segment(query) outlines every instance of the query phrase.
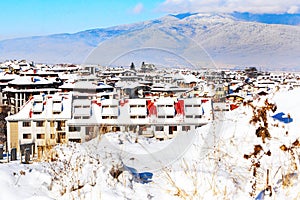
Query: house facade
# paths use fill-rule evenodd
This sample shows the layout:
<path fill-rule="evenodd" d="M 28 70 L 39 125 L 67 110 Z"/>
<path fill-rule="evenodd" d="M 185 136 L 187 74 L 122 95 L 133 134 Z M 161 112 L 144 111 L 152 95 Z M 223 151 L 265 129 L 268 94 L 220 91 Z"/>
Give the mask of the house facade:
<path fill-rule="evenodd" d="M 117 131 L 128 132 L 135 132 L 138 136 L 153 137 L 162 140 L 173 138 L 178 134 L 187 132 L 210 122 L 213 118 L 212 107 L 212 103 L 210 98 L 201 98 L 197 97 L 191 98 L 163 97 L 127 99 L 121 98 L 117 98 L 113 93 L 109 94 L 87 94 L 71 92 L 63 93 L 36 95 L 29 99 L 18 113 L 7 117 L 7 135 L 8 149 L 15 148 L 20 152 L 20 145 L 25 144 L 34 143 L 36 152 L 42 151 L 48 147 L 61 143 L 65 143 L 69 141 L 78 142 L 84 142 L 94 138 L 98 135 Z"/>

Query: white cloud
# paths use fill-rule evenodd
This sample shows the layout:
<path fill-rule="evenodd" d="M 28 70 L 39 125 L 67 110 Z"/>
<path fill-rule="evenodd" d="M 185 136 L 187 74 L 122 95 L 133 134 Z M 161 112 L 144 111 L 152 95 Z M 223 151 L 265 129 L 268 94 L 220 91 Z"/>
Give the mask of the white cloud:
<path fill-rule="evenodd" d="M 299 11 L 300 11 L 298 6 L 291 6 L 289 10 L 287 12 L 291 14 L 299 13 Z"/>
<path fill-rule="evenodd" d="M 135 14 L 138 14 L 142 12 L 144 7 L 142 3 L 138 3 L 138 5 L 137 3 L 133 9 L 133 13 Z"/>
<path fill-rule="evenodd" d="M 230 12 L 237 11 L 241 12 L 264 13 L 300 13 L 300 0 L 166 0 L 160 5 L 160 9 L 166 12 L 172 13 L 195 12 Z"/>

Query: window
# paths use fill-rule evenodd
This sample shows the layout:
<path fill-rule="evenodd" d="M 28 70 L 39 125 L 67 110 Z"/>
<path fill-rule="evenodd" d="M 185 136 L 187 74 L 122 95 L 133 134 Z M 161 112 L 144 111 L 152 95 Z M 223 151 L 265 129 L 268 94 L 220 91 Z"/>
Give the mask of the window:
<path fill-rule="evenodd" d="M 57 121 L 57 129 L 56 127 L 57 131 L 63 131 L 61 130 L 65 129 L 65 121 Z"/>
<path fill-rule="evenodd" d="M 136 116 L 130 116 L 131 119 L 136 119 L 138 117 Z"/>
<path fill-rule="evenodd" d="M 147 117 L 145 116 L 140 116 L 137 118 L 144 119 Z"/>
<path fill-rule="evenodd" d="M 192 105 L 185 105 L 185 107 L 192 107 Z"/>
<path fill-rule="evenodd" d="M 69 132 L 80 132 L 81 128 L 81 127 L 74 126 L 70 126 L 69 128 Z"/>
<path fill-rule="evenodd" d="M 195 118 L 202 118 L 202 116 L 200 115 L 195 115 Z"/>
<path fill-rule="evenodd" d="M 182 131 L 188 131 L 192 128 L 190 126 L 182 126 Z"/>
<path fill-rule="evenodd" d="M 58 139 L 66 139 L 66 134 L 64 133 L 59 133 L 58 137 L 60 138 Z"/>
<path fill-rule="evenodd" d="M 118 119 L 118 116 L 102 116 L 102 119 Z M 130 116 L 130 118 L 131 118 L 131 117 Z"/>
<path fill-rule="evenodd" d="M 31 122 L 29 121 L 25 122 L 23 122 L 23 127 L 30 127 L 31 126 Z"/>
<path fill-rule="evenodd" d="M 169 134 L 172 135 L 173 135 L 174 131 L 177 131 L 177 126 L 169 126 Z"/>
<path fill-rule="evenodd" d="M 84 105 L 83 108 L 90 108 L 90 106 L 88 105 Z"/>
<path fill-rule="evenodd" d="M 23 139 L 31 139 L 31 134 L 29 133 L 24 133 L 23 135 Z"/>
<path fill-rule="evenodd" d="M 85 131 L 86 135 L 92 135 L 94 132 L 94 127 L 85 127 Z"/>
<path fill-rule="evenodd" d="M 37 139 L 45 139 L 45 134 L 39 133 L 41 134 L 37 134 Z"/>
<path fill-rule="evenodd" d="M 50 127 L 54 127 L 55 125 L 54 121 L 50 121 Z"/>
<path fill-rule="evenodd" d="M 89 119 L 89 116 L 83 116 L 82 119 Z"/>
<path fill-rule="evenodd" d="M 168 115 L 167 118 L 173 118 L 173 116 L 172 115 Z"/>
<path fill-rule="evenodd" d="M 193 115 L 186 115 L 186 118 L 193 118 Z"/>
<path fill-rule="evenodd" d="M 44 127 L 44 121 L 37 121 L 36 123 L 36 127 Z"/>
<path fill-rule="evenodd" d="M 81 116 L 74 116 L 74 119 L 81 119 Z"/>
<path fill-rule="evenodd" d="M 163 116 L 158 116 L 158 118 L 165 118 L 165 116 L 161 115 Z"/>
<path fill-rule="evenodd" d="M 173 105 L 166 105 L 166 107 L 173 107 Z"/>
<path fill-rule="evenodd" d="M 164 131 L 164 127 L 162 126 L 156 126 L 155 129 L 155 131 Z"/>
<path fill-rule="evenodd" d="M 120 131 L 120 127 L 112 127 L 112 131 L 115 132 L 116 132 Z"/>
<path fill-rule="evenodd" d="M 194 107 L 201 107 L 201 105 L 197 104 L 198 105 L 194 105 Z"/>
<path fill-rule="evenodd" d="M 55 134 L 50 134 L 50 139 L 55 139 Z"/>
<path fill-rule="evenodd" d="M 135 131 L 137 127 L 134 125 L 130 125 L 129 127 L 129 131 Z"/>

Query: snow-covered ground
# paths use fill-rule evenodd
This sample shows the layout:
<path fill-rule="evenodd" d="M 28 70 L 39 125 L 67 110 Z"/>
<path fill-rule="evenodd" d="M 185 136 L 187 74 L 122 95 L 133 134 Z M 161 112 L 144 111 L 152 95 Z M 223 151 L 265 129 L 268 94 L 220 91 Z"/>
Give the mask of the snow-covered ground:
<path fill-rule="evenodd" d="M 179 136 L 179 140 L 157 141 L 153 139 L 137 138 L 135 134 L 123 133 L 110 133 L 104 136 L 96 138 L 84 144 L 77 144 L 73 143 L 59 146 L 48 152 L 48 162 L 36 162 L 26 165 L 22 164 L 18 161 L 4 164 L 0 164 L 0 199 L 254 199 L 288 199 L 300 199 L 299 168 L 299 147 L 300 108 L 297 101 L 300 97 L 300 88 L 289 91 L 282 90 L 266 97 L 262 97 L 251 103 L 246 103 L 242 106 L 223 115 L 217 115 L 214 123 L 199 128 L 194 132 Z M 129 171 L 127 167 L 135 168 L 139 172 L 152 172 L 153 176 L 150 183 L 145 183 Z M 273 119 L 272 116 L 281 112 L 286 114 L 282 117 L 290 123 L 286 123 Z M 125 170 L 116 179 L 111 175 L 112 169 Z M 168 157 L 173 150 L 175 156 Z"/>

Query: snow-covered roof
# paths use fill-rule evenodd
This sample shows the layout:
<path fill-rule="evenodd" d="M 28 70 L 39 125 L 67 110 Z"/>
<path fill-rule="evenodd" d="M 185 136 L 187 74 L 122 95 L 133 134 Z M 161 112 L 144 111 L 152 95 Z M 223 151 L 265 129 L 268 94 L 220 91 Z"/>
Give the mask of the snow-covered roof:
<path fill-rule="evenodd" d="M 175 85 L 171 84 L 155 84 L 151 90 L 151 91 L 156 92 L 184 92 L 190 89 L 188 88 L 181 88 Z"/>
<path fill-rule="evenodd" d="M 70 119 L 71 117 L 71 107 L 72 95 L 70 94 L 62 94 L 56 93 L 58 94 L 50 95 L 45 95 L 43 98 L 43 95 L 37 95 L 26 103 L 21 109 L 19 112 L 13 115 L 9 116 L 5 119 L 9 121 L 22 120 L 46 119 L 50 120 L 53 119 Z M 61 103 L 53 103 L 53 99 L 61 99 L 63 96 L 63 99 Z M 37 103 L 37 99 L 44 99 L 43 103 L 42 101 Z M 54 114 L 52 113 L 56 111 L 57 109 L 57 111 L 61 110 L 61 112 Z"/>
<path fill-rule="evenodd" d="M 33 96 L 34 102 L 42 102 L 44 100 L 44 96 L 42 95 L 35 95 Z"/>
<path fill-rule="evenodd" d="M 95 90 L 96 92 L 97 87 L 98 86 L 94 83 L 90 81 L 79 81 L 75 82 L 69 82 L 65 83 L 58 88 L 65 89 L 73 89 L 77 90 L 75 89 L 81 90 L 79 89 Z"/>
<path fill-rule="evenodd" d="M 121 79 L 118 77 L 113 77 L 109 79 L 112 81 L 119 81 Z"/>
<path fill-rule="evenodd" d="M 37 112 L 42 112 L 43 110 L 43 103 L 34 103 L 33 107 L 33 111 L 34 113 Z"/>
<path fill-rule="evenodd" d="M 156 100 L 156 104 L 159 105 L 174 105 L 174 98 L 160 98 Z"/>
<path fill-rule="evenodd" d="M 72 74 L 58 73 L 60 79 L 65 80 L 77 80 L 78 76 L 77 74 Z"/>
<path fill-rule="evenodd" d="M 98 89 L 112 89 L 113 87 L 104 83 L 100 83 L 102 82 L 98 83 L 97 88 Z"/>
<path fill-rule="evenodd" d="M 61 112 L 62 110 L 62 103 L 53 103 L 53 106 L 52 111 L 55 112 Z"/>
<path fill-rule="evenodd" d="M 185 83 L 187 83 L 196 82 L 196 83 L 200 81 L 198 80 L 200 79 L 196 78 L 197 77 L 191 74 L 187 75 L 183 75 L 184 84 Z"/>
<path fill-rule="evenodd" d="M 19 75 L 15 74 L 11 74 L 1 73 L 0 76 L 0 81 L 3 80 L 11 80 L 15 79 L 19 77 Z"/>
<path fill-rule="evenodd" d="M 129 99 L 129 104 L 132 105 L 145 105 L 146 99 Z"/>
<path fill-rule="evenodd" d="M 73 101 L 73 105 L 76 106 L 89 106 L 91 103 L 89 99 L 74 99 Z"/>
<path fill-rule="evenodd" d="M 63 97 L 59 95 L 55 95 L 52 97 L 53 101 L 56 101 L 59 102 L 57 101 L 61 102 L 63 98 Z"/>
<path fill-rule="evenodd" d="M 42 85 L 53 84 L 53 82 L 45 79 L 45 78 L 40 77 L 20 76 L 18 77 L 17 77 L 13 80 L 9 82 L 9 84 L 16 85 L 33 85 L 37 84 L 38 85 Z"/>
<path fill-rule="evenodd" d="M 133 89 L 139 87 L 146 86 L 142 84 L 141 84 L 138 82 L 133 82 L 133 83 L 125 85 L 123 88 L 126 89 Z"/>
<path fill-rule="evenodd" d="M 89 116 L 90 114 L 90 108 L 74 108 L 74 115 L 81 116 Z"/>

